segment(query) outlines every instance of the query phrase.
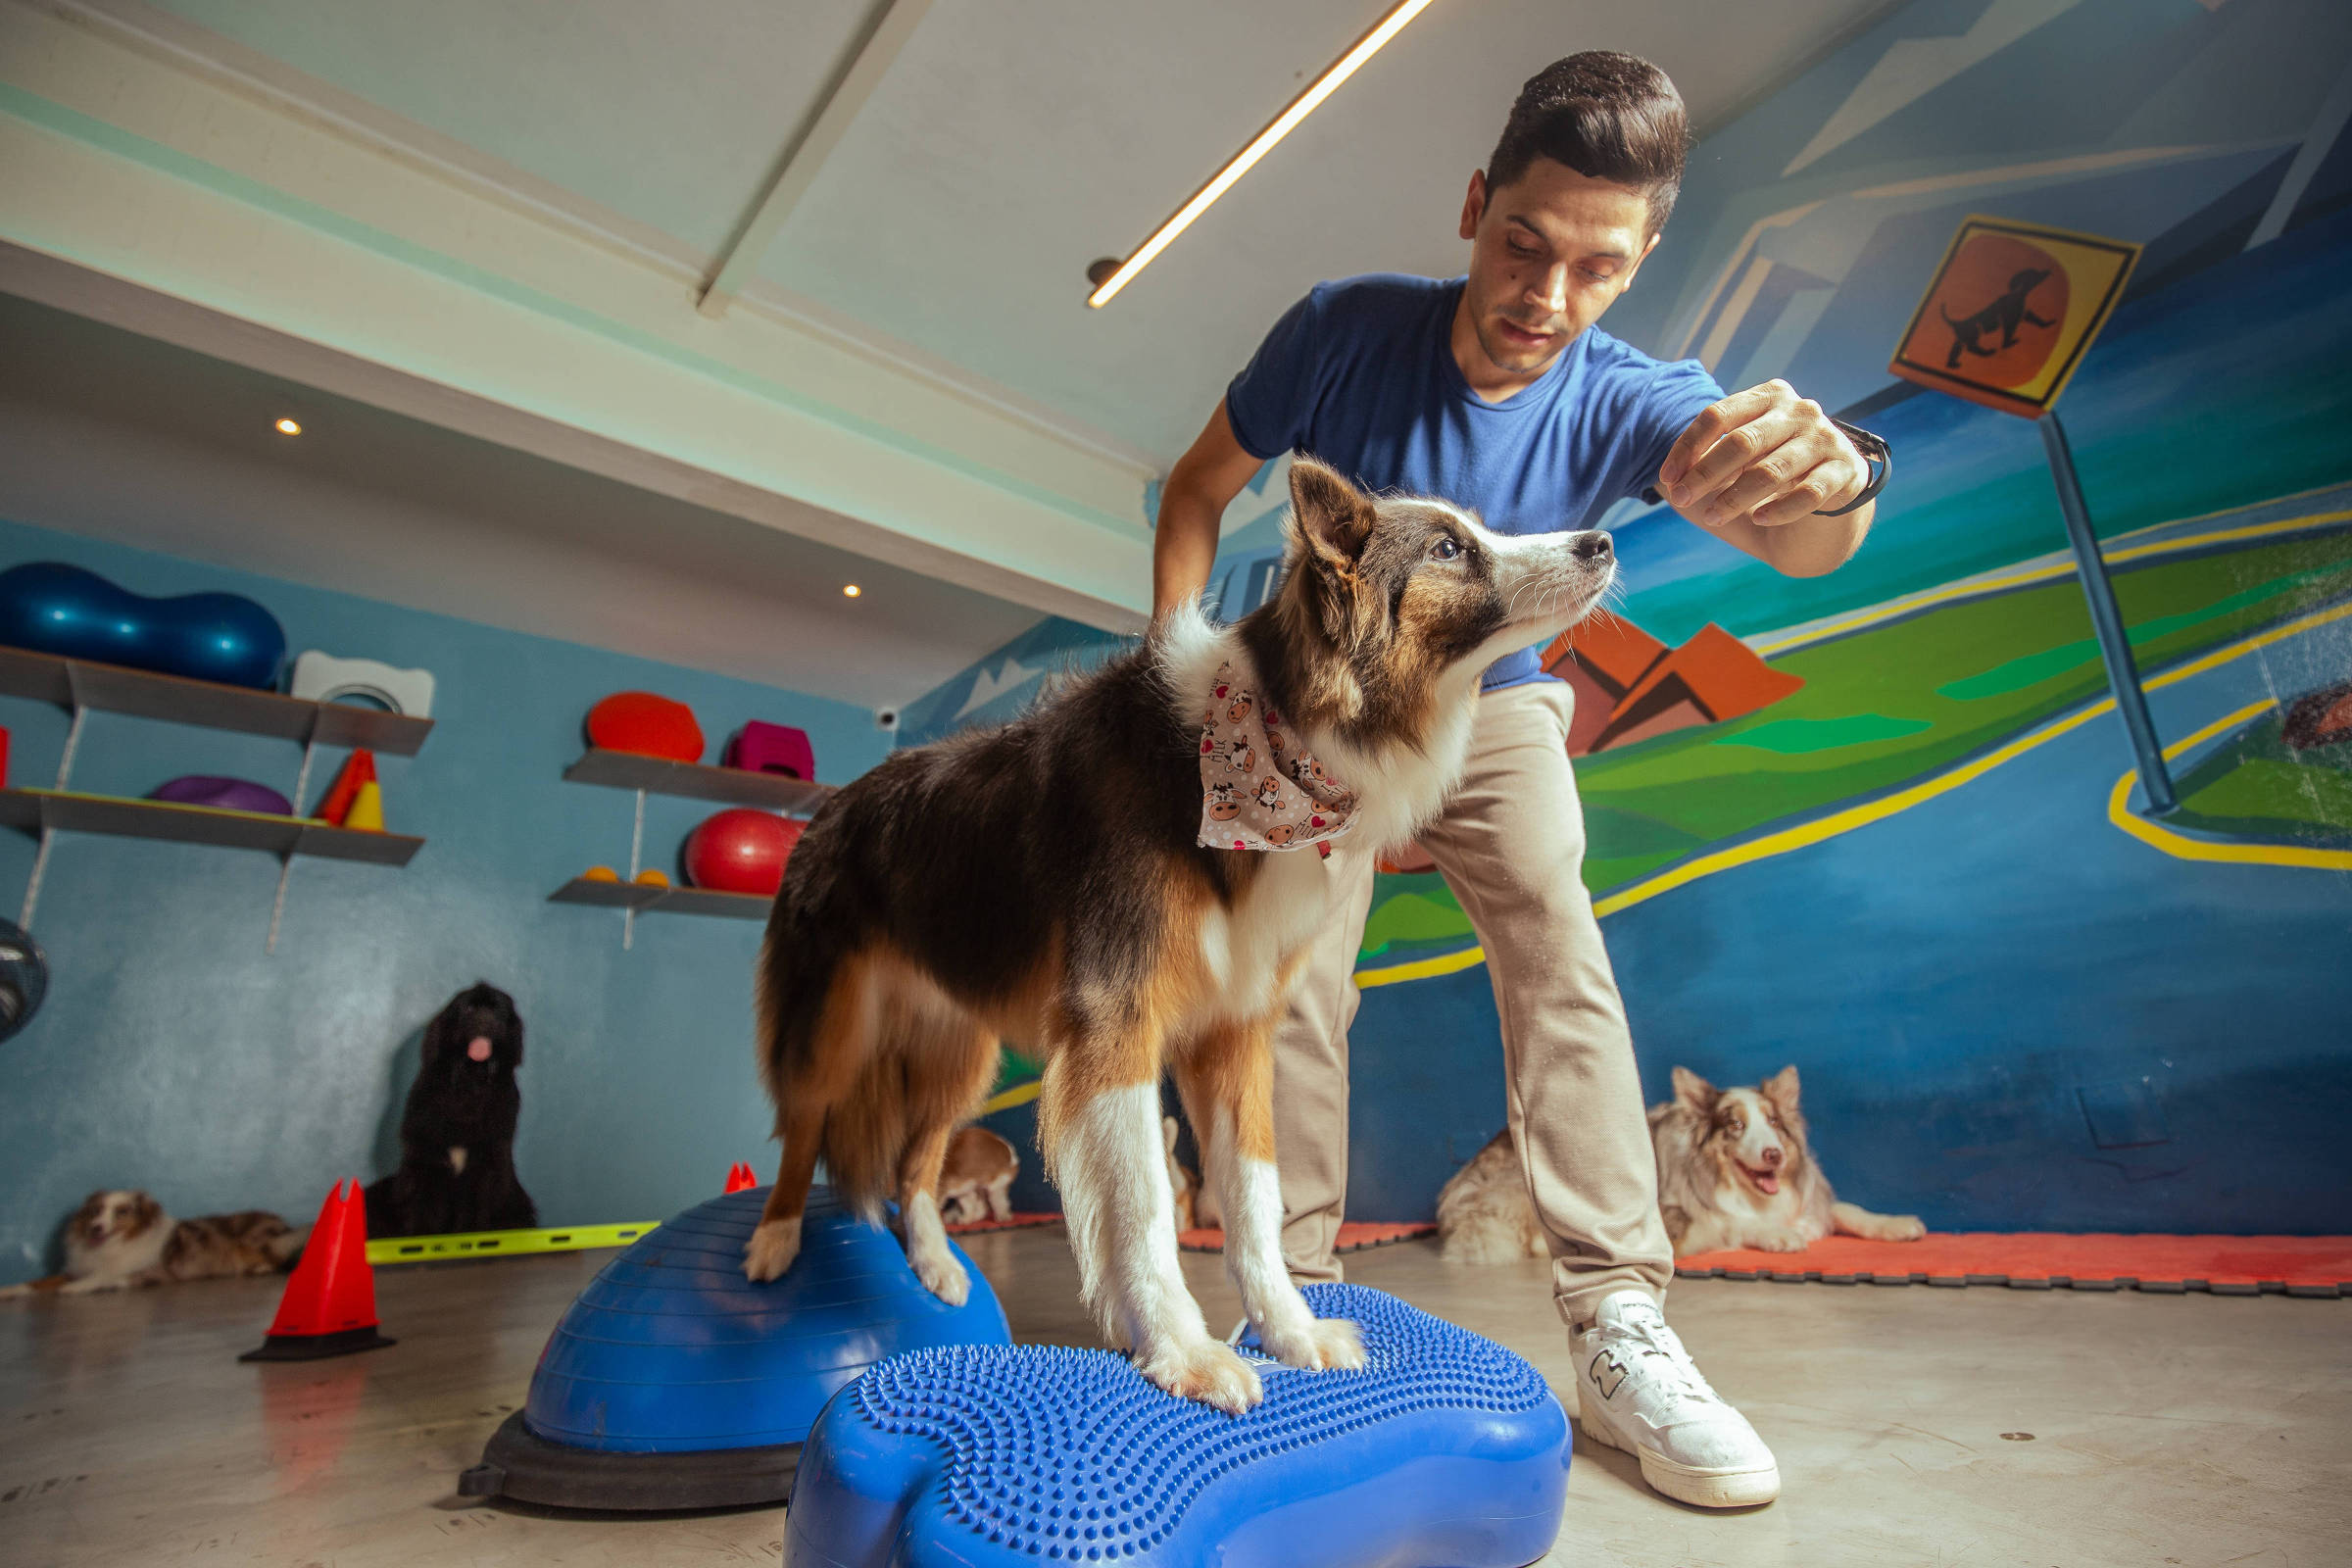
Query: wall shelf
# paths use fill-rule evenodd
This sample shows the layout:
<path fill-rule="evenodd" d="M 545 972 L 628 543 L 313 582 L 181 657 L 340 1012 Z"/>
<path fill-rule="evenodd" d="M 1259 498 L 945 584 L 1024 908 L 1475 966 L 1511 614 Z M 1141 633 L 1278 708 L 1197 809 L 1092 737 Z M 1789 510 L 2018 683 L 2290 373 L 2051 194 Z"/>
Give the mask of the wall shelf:
<path fill-rule="evenodd" d="M 434 721 L 346 704 L 311 702 L 266 691 L 169 675 L 0 646 L 0 694 L 49 702 L 71 710 L 91 710 L 283 739 L 311 746 L 366 747 L 393 756 L 416 756 L 431 730 Z"/>
<path fill-rule="evenodd" d="M 73 792 L 68 789 L 87 712 L 100 711 L 291 741 L 304 747 L 292 801 L 301 809 L 318 746 L 364 747 L 391 756 L 415 757 L 433 728 L 432 720 L 349 705 L 298 699 L 263 690 L 175 676 L 14 647 L 0 647 L 0 695 L 52 703 L 73 712 L 53 789 L 0 790 L 0 823 L 32 832 L 40 840 L 18 923 L 30 928 L 57 831 L 76 831 L 257 850 L 277 855 L 281 863 L 265 951 L 274 953 L 294 858 L 308 856 L 404 867 L 425 842 L 420 838 L 339 828 L 303 818 Z"/>
<path fill-rule="evenodd" d="M 625 909 L 633 913 L 680 913 L 764 921 L 774 902 L 770 897 L 692 888 L 661 888 L 633 882 L 613 882 L 577 877 L 551 895 L 548 902 Z"/>
<path fill-rule="evenodd" d="M 57 829 L 264 851 L 282 856 L 307 856 L 395 866 L 406 865 L 426 841 L 416 837 L 336 827 L 322 822 L 280 815 L 155 801 L 38 789 L 0 789 L 0 823 L 37 834 Z"/>
<path fill-rule="evenodd" d="M 593 748 L 564 772 L 565 780 L 778 810 L 795 816 L 812 813 L 835 787 L 775 774 L 708 765 Z"/>

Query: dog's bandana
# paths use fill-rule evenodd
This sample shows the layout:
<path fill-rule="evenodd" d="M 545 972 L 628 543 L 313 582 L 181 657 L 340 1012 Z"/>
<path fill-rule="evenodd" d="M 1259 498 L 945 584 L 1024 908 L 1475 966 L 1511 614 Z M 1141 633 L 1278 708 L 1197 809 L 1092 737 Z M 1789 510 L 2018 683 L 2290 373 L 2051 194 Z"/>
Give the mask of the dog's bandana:
<path fill-rule="evenodd" d="M 1353 793 L 1332 778 L 1283 722 L 1282 715 L 1262 702 L 1254 675 L 1245 661 L 1235 660 L 1219 665 L 1209 708 L 1202 717 L 1199 746 L 1203 798 L 1198 844 L 1208 848 L 1273 852 L 1315 848 L 1324 858 L 1330 856 L 1330 840 L 1349 830 L 1356 805 Z"/>

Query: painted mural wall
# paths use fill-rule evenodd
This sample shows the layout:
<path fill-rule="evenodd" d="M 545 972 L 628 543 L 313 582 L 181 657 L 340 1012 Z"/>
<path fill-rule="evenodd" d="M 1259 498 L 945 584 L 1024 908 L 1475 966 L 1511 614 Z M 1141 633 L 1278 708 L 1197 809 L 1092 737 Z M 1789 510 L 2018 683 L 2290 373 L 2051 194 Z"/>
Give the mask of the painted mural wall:
<path fill-rule="evenodd" d="M 58 837 L 31 925 L 52 966 L 48 998 L 32 1023 L 0 1046 L 0 1285 L 50 1271 L 59 1223 L 94 1187 L 146 1186 L 179 1216 L 264 1206 L 307 1224 L 335 1178 L 383 1174 L 398 1161 L 397 1126 L 426 1022 L 454 992 L 483 977 L 514 993 L 527 1029 L 516 1165 L 547 1225 L 656 1220 L 718 1192 L 730 1161 L 771 1159 L 770 1116 L 753 1066 L 750 982 L 761 925 L 734 919 L 644 916 L 625 952 L 619 912 L 548 903 L 548 894 L 595 862 L 627 869 L 634 795 L 566 781 L 589 706 L 613 690 L 654 690 L 689 704 L 714 744 L 753 717 L 808 728 L 824 781 L 846 782 L 885 755 L 867 710 L 807 695 L 0 520 L 0 563 L 69 561 L 147 597 L 225 590 L 258 600 L 281 620 L 291 644 L 433 670 L 434 730 L 415 759 L 379 758 L 388 828 L 427 840 L 403 870 L 306 858 L 294 863 L 276 953 L 265 953 L 279 864 L 266 854 L 74 833 Z M 291 743 L 95 711 L 87 717 L 72 774 L 74 788 L 134 797 L 189 772 L 252 778 L 291 795 L 302 756 Z M 12 785 L 55 780 L 69 716 L 44 703 L 0 698 Z M 646 863 L 677 875 L 677 846 L 715 805 L 652 795 L 646 804 Z M 14 918 L 35 857 L 30 837 L 0 831 L 0 886 Z M 323 748 L 305 807 L 321 794 L 343 755 Z"/>
<path fill-rule="evenodd" d="M 2352 10 L 2327 0 L 1918 0 L 1699 146 L 1667 238 L 1605 325 L 1662 358 L 1698 357 L 1731 388 L 1779 376 L 1892 442 L 1898 466 L 1864 551 L 1832 577 L 1787 580 L 1665 512 L 1628 504 L 1611 515 L 1629 590 L 1623 620 L 1548 657 L 1578 690 L 1577 764 L 1592 848 L 1587 864 L 1653 1102 L 1678 1062 L 1727 1084 L 1800 1065 L 1817 1145 L 1841 1192 L 1941 1228 L 2317 1232 L 2352 1229 L 2352 1159 L 2331 1111 L 2352 1089 Z M 2059 404 L 2182 807 L 2151 818 L 2104 675 L 2038 435 L 2028 421 L 1897 381 L 1886 366 L 1948 241 L 1972 213 L 2083 231 L 2144 246 L 2122 302 Z M 1380 883 L 1357 973 L 1365 1004 L 1353 1031 L 1352 1216 L 1426 1218 L 1440 1186 L 1502 1122 L 1501 1047 L 1476 936 L 1447 887 L 1406 853 Z M 1006 715 L 1048 662 L 1100 657 L 1107 638 L 1049 625 L 927 699 L 929 732 Z M 1212 593 L 1230 613 L 1261 601 L 1278 564 L 1279 475 L 1270 471 L 1230 511 Z M 1017 1060 L 1002 1100 L 1024 1094 Z"/>

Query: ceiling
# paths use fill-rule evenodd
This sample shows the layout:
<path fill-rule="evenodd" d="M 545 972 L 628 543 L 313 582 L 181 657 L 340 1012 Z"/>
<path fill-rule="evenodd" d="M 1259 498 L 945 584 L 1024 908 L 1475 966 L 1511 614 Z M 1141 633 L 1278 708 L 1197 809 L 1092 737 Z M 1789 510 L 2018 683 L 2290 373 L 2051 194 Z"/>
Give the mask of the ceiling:
<path fill-rule="evenodd" d="M 0 136 L 56 164 L 0 188 L 0 241 L 105 282 L 26 293 L 159 333 L 151 313 L 78 304 L 143 288 L 205 318 L 169 345 L 15 300 L 0 315 L 0 404 L 18 431 L 114 443 L 124 462 L 64 467 L 51 438 L 0 494 L 41 493 L 48 519 L 251 569 L 877 706 L 908 702 L 1054 611 L 1127 630 L 1149 599 L 1143 484 L 1179 455 L 1269 323 L 1317 279 L 1384 269 L 1446 275 L 1461 264 L 1453 214 L 1520 81 L 1556 56 L 1593 46 L 1642 53 L 1677 79 L 1700 130 L 1724 122 L 1893 7 L 1892 0 L 1438 0 L 1104 310 L 1085 308 L 1087 263 L 1124 254 L 1387 9 L 1391 0 L 899 0 L 920 17 L 755 264 L 734 310 L 695 314 L 696 279 L 709 278 L 884 12 L 874 0 L 0 0 Z M 286 445 L 259 417 L 289 398 L 308 400 L 313 433 Z M 634 427 L 593 396 L 642 384 Z M 481 304 L 473 367 L 448 325 Z M 386 377 L 303 368 L 380 364 Z"/>
<path fill-rule="evenodd" d="M 1620 48 L 1655 61 L 1675 79 L 1701 129 L 1722 121 L 1888 7 L 1886 0 L 1438 0 L 1104 310 L 1084 307 L 1086 265 L 1128 252 L 1389 7 L 1390 0 L 940 0 L 924 18 L 769 248 L 760 272 L 767 283 L 1002 386 L 1145 454 L 1162 470 L 1180 454 L 1274 318 L 1316 280 L 1377 270 L 1449 275 L 1464 256 L 1453 225 L 1469 172 L 1483 164 L 1521 81 L 1554 58 L 1589 47 Z M 873 0 L 162 0 L 162 9 L 706 258 L 724 244 L 873 8 Z"/>
<path fill-rule="evenodd" d="M 543 636 L 581 642 L 875 708 L 904 705 L 1038 621 L 1036 612 L 971 590 L 7 295 L 0 298 L 0 515 Z M 305 428 L 297 439 L 276 434 L 273 420 L 290 413 Z"/>

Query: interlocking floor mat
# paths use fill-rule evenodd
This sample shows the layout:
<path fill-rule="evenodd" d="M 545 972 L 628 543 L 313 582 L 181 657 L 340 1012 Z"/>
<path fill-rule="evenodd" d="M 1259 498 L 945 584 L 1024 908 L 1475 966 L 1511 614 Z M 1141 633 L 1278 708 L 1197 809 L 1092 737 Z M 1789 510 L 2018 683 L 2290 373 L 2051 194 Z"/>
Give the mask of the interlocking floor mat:
<path fill-rule="evenodd" d="M 1370 1223 L 1345 1222 L 1340 1228 L 1335 1246 L 1335 1251 L 1346 1253 L 1385 1246 L 1436 1233 L 1435 1223 Z M 1223 1250 L 1224 1235 L 1220 1229 L 1208 1228 L 1182 1232 L 1179 1236 L 1180 1247 L 1187 1250 L 1214 1252 Z"/>
<path fill-rule="evenodd" d="M 1889 1243 L 1832 1236 L 1797 1253 L 1727 1250 L 1678 1259 L 1679 1276 L 1837 1284 L 1962 1286 L 1996 1285 L 2019 1289 L 2136 1290 L 2170 1295 L 2193 1291 L 2224 1295 L 2281 1294 L 2304 1297 L 2352 1297 L 2352 1237 L 2009 1234 L 1933 1234 L 1915 1243 Z"/>

